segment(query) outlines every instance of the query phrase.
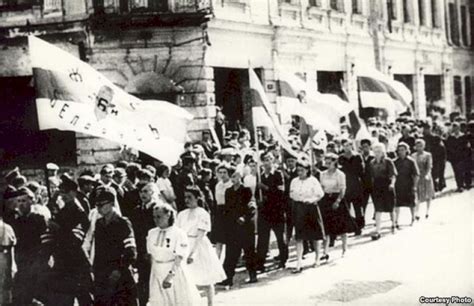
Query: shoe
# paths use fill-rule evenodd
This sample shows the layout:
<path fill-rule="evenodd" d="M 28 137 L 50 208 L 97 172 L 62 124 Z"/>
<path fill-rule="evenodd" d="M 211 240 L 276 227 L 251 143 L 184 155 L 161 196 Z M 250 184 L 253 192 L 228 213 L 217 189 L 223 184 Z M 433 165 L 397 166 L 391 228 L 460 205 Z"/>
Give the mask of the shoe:
<path fill-rule="evenodd" d="M 361 231 L 359 228 L 357 231 L 356 229 L 355 236 L 360 236 L 362 232 Z"/>
<path fill-rule="evenodd" d="M 284 262 L 280 262 L 278 265 L 278 269 L 285 269 L 286 265 L 286 263 Z"/>
<path fill-rule="evenodd" d="M 321 257 L 320 258 L 321 262 L 323 260 L 328 261 L 329 259 L 329 254 L 326 254 Z"/>
<path fill-rule="evenodd" d="M 425 217 L 427 220 L 429 217 L 429 215 L 427 213 Z"/>
<path fill-rule="evenodd" d="M 396 230 L 396 227 L 395 226 L 391 226 L 391 230 L 392 234 L 395 234 Z"/>
<path fill-rule="evenodd" d="M 298 274 L 302 272 L 303 270 L 303 268 L 299 267 L 301 268 L 296 268 L 291 271 L 292 274 Z"/>
<path fill-rule="evenodd" d="M 395 228 L 398 230 L 400 230 L 400 226 L 397 224 L 396 223 Z"/>
<path fill-rule="evenodd" d="M 415 217 L 416 221 L 419 221 L 421 219 L 419 218 L 421 217 L 417 216 Z"/>
<path fill-rule="evenodd" d="M 378 233 L 377 233 L 373 235 L 372 234 L 371 239 L 375 241 L 380 239 L 381 237 L 382 236 Z"/>
<path fill-rule="evenodd" d="M 227 287 L 231 287 L 233 286 L 233 282 L 229 279 L 227 279 L 225 280 L 220 282 L 215 285 L 218 286 Z"/>
<path fill-rule="evenodd" d="M 463 188 L 459 188 L 455 191 L 459 193 L 463 192 Z"/>
<path fill-rule="evenodd" d="M 334 247 L 335 243 L 335 241 L 331 239 L 329 245 L 329 247 Z"/>
<path fill-rule="evenodd" d="M 256 277 L 251 277 L 250 279 L 246 281 L 246 284 L 250 284 L 257 283 L 258 281 L 257 277 L 255 276 Z"/>

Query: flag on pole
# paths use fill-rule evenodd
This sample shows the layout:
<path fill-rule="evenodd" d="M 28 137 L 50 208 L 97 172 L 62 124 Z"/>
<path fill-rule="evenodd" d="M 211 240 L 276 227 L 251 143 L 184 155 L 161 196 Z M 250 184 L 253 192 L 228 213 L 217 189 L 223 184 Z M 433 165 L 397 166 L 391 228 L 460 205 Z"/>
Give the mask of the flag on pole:
<path fill-rule="evenodd" d="M 313 126 L 317 130 L 325 130 L 329 132 L 339 132 L 339 124 L 340 118 L 346 116 L 352 109 L 351 105 L 343 101 L 334 95 L 322 94 L 317 91 L 312 87 L 308 85 L 305 81 L 294 74 L 282 73 L 278 82 L 280 91 L 279 104 L 280 115 L 288 122 L 293 114 L 305 119 L 306 124 Z"/>
<path fill-rule="evenodd" d="M 187 137 L 187 126 L 192 119 L 192 115 L 180 107 L 164 101 L 149 100 L 143 101 L 127 93 L 115 85 L 109 80 L 90 66 L 64 51 L 34 36 L 29 36 L 30 53 L 36 88 L 36 103 L 40 130 L 55 129 L 79 132 L 111 140 L 128 146 L 144 152 L 156 158 L 169 165 L 175 164 L 184 149 L 183 145 Z"/>
<path fill-rule="evenodd" d="M 282 147 L 290 154 L 294 156 L 298 156 L 298 153 L 294 151 L 287 139 L 288 138 L 271 106 L 261 83 L 253 69 L 249 68 L 249 81 L 252 106 L 252 112 L 254 128 L 261 126 L 267 127 L 269 131 Z"/>
<path fill-rule="evenodd" d="M 358 83 L 361 103 L 362 107 L 366 107 L 381 108 L 386 110 L 390 113 L 398 113 L 403 112 L 408 108 L 410 108 L 410 104 L 413 99 L 413 97 L 409 89 L 402 83 L 394 80 L 380 72 L 374 68 L 363 66 L 358 71 Z"/>

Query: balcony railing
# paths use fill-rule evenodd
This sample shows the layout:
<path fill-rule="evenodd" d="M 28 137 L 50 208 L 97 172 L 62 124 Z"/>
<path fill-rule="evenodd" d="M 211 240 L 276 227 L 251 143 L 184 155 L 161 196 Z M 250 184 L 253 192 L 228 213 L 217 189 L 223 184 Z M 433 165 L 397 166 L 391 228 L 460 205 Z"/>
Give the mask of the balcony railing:
<path fill-rule="evenodd" d="M 118 13 L 122 14 L 127 13 L 195 13 L 207 11 L 211 8 L 211 0 L 94 0 L 94 8 L 96 13 Z"/>
<path fill-rule="evenodd" d="M 42 0 L 0 0 L 0 11 L 18 11 L 23 10 L 30 9 L 35 6 L 41 6 L 43 2 Z"/>

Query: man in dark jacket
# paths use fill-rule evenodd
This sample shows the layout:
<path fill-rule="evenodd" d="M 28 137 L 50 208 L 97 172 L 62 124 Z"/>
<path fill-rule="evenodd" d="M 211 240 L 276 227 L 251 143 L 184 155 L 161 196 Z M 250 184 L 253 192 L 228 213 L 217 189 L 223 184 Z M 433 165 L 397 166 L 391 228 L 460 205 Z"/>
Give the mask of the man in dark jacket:
<path fill-rule="evenodd" d="M 272 153 L 263 153 L 261 159 L 263 162 L 263 172 L 261 176 L 261 181 L 258 185 L 258 190 L 261 190 L 262 197 L 259 209 L 258 228 L 258 236 L 257 251 L 258 265 L 257 269 L 261 271 L 265 270 L 264 264 L 268 251 L 270 235 L 272 229 L 276 237 L 279 250 L 279 266 L 284 267 L 288 258 L 288 247 L 285 242 L 284 238 L 285 218 L 284 179 L 281 171 L 275 169 L 273 164 L 274 160 Z"/>
<path fill-rule="evenodd" d="M 352 204 L 355 212 L 355 216 L 358 228 L 355 235 L 360 235 L 362 229 L 365 225 L 365 220 L 362 199 L 362 183 L 364 171 L 363 162 L 361 156 L 353 151 L 352 142 L 346 139 L 342 140 L 343 152 L 339 158 L 339 164 L 346 177 L 346 189 L 345 198 L 348 205 Z"/>
<path fill-rule="evenodd" d="M 139 274 L 138 284 L 139 304 L 145 306 L 149 297 L 149 281 L 151 265 L 149 256 L 146 247 L 146 239 L 149 230 L 155 227 L 155 224 L 153 218 L 153 207 L 157 204 L 154 200 L 158 195 L 159 191 L 157 186 L 153 183 L 150 182 L 143 186 L 139 191 L 140 202 L 134 208 L 130 215 L 130 220 L 132 224 L 135 236 L 137 253 L 137 258 L 135 266 L 136 266 Z"/>
<path fill-rule="evenodd" d="M 28 188 L 21 188 L 10 196 L 10 200 L 15 201 L 14 205 L 16 209 L 14 219 L 11 220 L 11 225 L 17 238 L 17 244 L 15 247 L 15 261 L 17 265 L 17 274 L 16 272 L 13 288 L 13 305 L 31 305 L 34 298 L 39 298 L 42 293 L 39 288 L 41 283 L 40 277 L 46 272 L 48 259 L 46 255 L 42 250 L 41 239 L 41 235 L 45 233 L 47 229 L 47 224 L 45 216 L 39 214 L 31 211 L 31 206 L 33 205 L 34 197 L 33 193 Z"/>
<path fill-rule="evenodd" d="M 136 258 L 136 247 L 133 229 L 131 223 L 127 218 L 119 216 L 113 208 L 115 200 L 115 192 L 108 187 L 99 187 L 94 198 L 95 205 L 102 217 L 97 220 L 95 232 L 95 255 L 93 264 L 93 268 L 95 279 L 95 305 L 99 306 L 106 305 L 126 305 L 133 306 L 138 305 L 137 300 L 137 293 L 136 285 L 130 270 L 132 264 Z"/>
<path fill-rule="evenodd" d="M 253 283 L 257 282 L 255 246 L 255 225 L 254 221 L 256 208 L 255 205 L 251 204 L 252 193 L 251 189 L 243 186 L 241 180 L 241 175 L 232 168 L 228 172 L 233 173 L 231 178 L 233 186 L 227 189 L 225 193 L 225 210 L 224 214 L 226 219 L 226 251 L 224 265 L 224 269 L 228 279 L 218 284 L 225 286 L 232 286 L 236 266 L 243 250 L 246 265 L 250 278 L 248 282 Z"/>
<path fill-rule="evenodd" d="M 48 232 L 42 236 L 42 242 L 48 253 L 53 257 L 54 261 L 48 281 L 48 305 L 69 305 L 73 306 L 75 298 L 77 298 L 80 306 L 87 306 L 92 304 L 92 284 L 91 267 L 86 255 L 82 247 L 85 235 L 89 227 L 89 223 L 88 216 L 82 207 L 76 196 L 78 188 L 77 184 L 67 175 L 63 174 L 60 178 L 61 182 L 59 186 L 59 196 L 56 201 L 49 227 Z"/>
<path fill-rule="evenodd" d="M 471 167 L 471 151 L 470 144 L 466 135 L 461 132 L 459 124 L 455 121 L 452 125 L 452 133 L 448 137 L 446 141 L 447 154 L 447 158 L 450 162 L 452 166 L 454 173 L 458 191 L 462 191 L 464 189 L 471 189 L 471 175 L 470 171 Z"/>

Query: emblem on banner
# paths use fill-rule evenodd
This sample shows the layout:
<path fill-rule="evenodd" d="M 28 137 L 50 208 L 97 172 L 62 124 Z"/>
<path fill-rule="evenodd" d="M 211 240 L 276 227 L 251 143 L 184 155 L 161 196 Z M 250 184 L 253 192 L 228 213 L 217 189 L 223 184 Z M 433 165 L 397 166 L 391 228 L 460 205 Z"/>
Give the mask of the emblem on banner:
<path fill-rule="evenodd" d="M 100 89 L 95 99 L 95 107 L 94 112 L 98 120 L 104 119 L 107 115 L 111 114 L 116 116 L 119 113 L 115 106 L 112 102 L 114 95 L 113 89 L 108 86 L 104 85 Z"/>

